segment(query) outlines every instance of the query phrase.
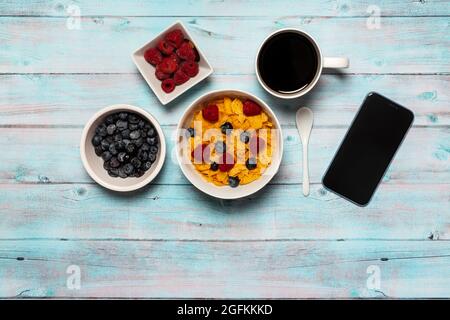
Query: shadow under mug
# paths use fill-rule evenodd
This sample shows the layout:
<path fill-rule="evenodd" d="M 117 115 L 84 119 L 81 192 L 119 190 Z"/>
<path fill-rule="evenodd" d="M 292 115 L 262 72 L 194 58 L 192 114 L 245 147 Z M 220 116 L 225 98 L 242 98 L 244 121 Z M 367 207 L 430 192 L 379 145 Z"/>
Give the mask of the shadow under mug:
<path fill-rule="evenodd" d="M 285 99 L 293 99 L 304 95 L 310 91 L 317 83 L 322 73 L 323 68 L 349 68 L 349 59 L 345 57 L 323 57 L 317 42 L 307 33 L 298 29 L 290 28 L 284 28 L 276 31 L 271 34 L 263 41 L 258 50 L 255 61 L 255 68 L 258 81 L 265 90 L 274 96 Z M 273 90 L 265 83 L 260 74 L 258 66 L 258 60 L 262 49 L 266 42 L 275 36 L 287 32 L 293 32 L 301 35 L 308 40 L 316 52 L 317 60 L 317 69 L 313 80 L 305 87 L 297 91 L 290 93 L 283 93 Z"/>

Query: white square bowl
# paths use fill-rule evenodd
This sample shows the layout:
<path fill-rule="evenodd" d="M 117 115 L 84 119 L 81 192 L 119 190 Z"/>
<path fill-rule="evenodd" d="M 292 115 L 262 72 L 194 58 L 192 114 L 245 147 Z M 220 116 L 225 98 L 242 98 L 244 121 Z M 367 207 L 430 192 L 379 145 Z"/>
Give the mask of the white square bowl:
<path fill-rule="evenodd" d="M 177 21 L 168 27 L 160 33 L 152 40 L 137 50 L 132 54 L 132 58 L 138 69 L 159 100 L 164 106 L 197 84 L 213 73 L 213 69 L 207 60 L 205 56 L 181 21 Z M 166 34 L 175 29 L 180 29 L 183 33 L 184 37 L 192 42 L 197 50 L 200 58 L 199 62 L 199 72 L 195 77 L 191 78 L 186 82 L 181 85 L 177 85 L 173 91 L 169 93 L 164 92 L 161 87 L 161 81 L 155 77 L 155 67 L 147 62 L 144 57 L 144 54 L 147 49 L 158 46 L 156 45 Z"/>

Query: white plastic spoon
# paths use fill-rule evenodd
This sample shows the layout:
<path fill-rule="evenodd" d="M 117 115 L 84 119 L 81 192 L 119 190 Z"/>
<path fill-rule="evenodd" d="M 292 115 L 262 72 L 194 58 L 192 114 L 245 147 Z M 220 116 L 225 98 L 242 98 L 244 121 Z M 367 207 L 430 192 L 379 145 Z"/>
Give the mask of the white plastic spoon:
<path fill-rule="evenodd" d="M 298 131 L 302 142 L 303 148 L 303 192 L 304 196 L 308 196 L 310 191 L 309 187 L 308 156 L 308 144 L 311 131 L 313 124 L 313 113 L 311 109 L 303 107 L 297 111 L 296 116 L 296 122 Z"/>

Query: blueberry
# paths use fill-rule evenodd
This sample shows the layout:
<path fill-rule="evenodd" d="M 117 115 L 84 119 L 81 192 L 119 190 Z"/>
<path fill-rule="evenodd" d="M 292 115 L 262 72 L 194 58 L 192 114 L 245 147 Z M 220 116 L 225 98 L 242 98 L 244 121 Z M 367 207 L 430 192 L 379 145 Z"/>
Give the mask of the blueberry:
<path fill-rule="evenodd" d="M 130 162 L 135 168 L 139 168 L 141 166 L 141 162 L 138 158 L 134 157 L 135 158 L 132 158 Z"/>
<path fill-rule="evenodd" d="M 156 155 L 151 153 L 151 154 L 148 155 L 148 160 L 153 163 L 156 159 Z"/>
<path fill-rule="evenodd" d="M 154 137 L 156 134 L 156 132 L 154 128 L 150 128 L 147 132 L 147 136 L 150 137 Z"/>
<path fill-rule="evenodd" d="M 152 165 L 152 162 L 148 161 L 146 162 L 142 165 L 142 169 L 145 171 L 149 170 Z"/>
<path fill-rule="evenodd" d="M 111 169 L 110 164 L 110 162 L 109 161 L 105 161 L 103 164 L 103 168 L 108 171 L 109 170 Z"/>
<path fill-rule="evenodd" d="M 92 139 L 92 144 L 95 146 L 101 145 L 100 144 L 102 140 L 102 137 L 98 135 L 95 135 Z"/>
<path fill-rule="evenodd" d="M 130 144 L 126 145 L 125 150 L 130 154 L 134 153 L 136 149 L 136 146 L 132 143 L 128 143 Z"/>
<path fill-rule="evenodd" d="M 109 147 L 109 151 L 112 155 L 116 155 L 118 152 L 116 148 L 115 144 L 110 144 Z"/>
<path fill-rule="evenodd" d="M 119 177 L 122 178 L 126 178 L 129 176 L 125 173 L 124 168 L 119 168 L 118 173 Z"/>
<path fill-rule="evenodd" d="M 128 121 L 133 124 L 137 124 L 139 121 L 140 120 L 138 116 L 134 114 L 130 114 L 128 117 Z"/>
<path fill-rule="evenodd" d="M 105 136 L 105 140 L 109 143 L 107 144 L 110 144 L 114 142 L 114 140 L 112 136 L 108 136 L 106 138 Z"/>
<path fill-rule="evenodd" d="M 146 123 L 144 127 L 144 130 L 147 131 L 152 128 L 154 127 L 149 123 Z"/>
<path fill-rule="evenodd" d="M 221 132 L 224 134 L 229 134 L 233 128 L 232 124 L 229 122 L 225 122 L 225 123 L 221 125 Z"/>
<path fill-rule="evenodd" d="M 121 152 L 117 155 L 117 159 L 121 162 L 125 162 L 129 160 L 130 156 L 125 152 Z"/>
<path fill-rule="evenodd" d="M 226 143 L 223 141 L 219 141 L 215 144 L 215 148 L 216 152 L 221 153 L 221 154 L 225 152 L 226 152 Z"/>
<path fill-rule="evenodd" d="M 114 122 L 114 118 L 111 114 L 110 116 L 107 116 L 105 120 L 106 124 L 113 124 Z"/>
<path fill-rule="evenodd" d="M 117 120 L 116 125 L 117 127 L 120 131 L 124 130 L 128 128 L 128 122 L 127 122 L 123 120 Z"/>
<path fill-rule="evenodd" d="M 210 167 L 210 170 L 215 171 L 217 171 L 219 168 L 219 164 L 215 162 L 213 162 Z"/>
<path fill-rule="evenodd" d="M 188 137 L 194 137 L 195 135 L 195 129 L 193 128 L 188 128 L 186 134 Z"/>
<path fill-rule="evenodd" d="M 99 126 L 96 129 L 96 134 L 97 134 L 103 137 L 107 136 L 107 129 L 105 124 L 103 124 Z"/>
<path fill-rule="evenodd" d="M 144 161 L 146 161 L 148 158 L 148 152 L 140 150 L 139 150 L 137 155 L 139 160 Z"/>
<path fill-rule="evenodd" d="M 240 179 L 237 177 L 229 177 L 228 179 L 228 183 L 230 187 L 234 188 L 238 186 L 240 182 Z"/>
<path fill-rule="evenodd" d="M 130 130 L 128 129 L 124 129 L 121 133 L 122 137 L 125 139 L 131 138 L 130 137 Z"/>
<path fill-rule="evenodd" d="M 241 133 L 240 136 L 240 140 L 245 143 L 248 143 L 250 139 L 250 133 L 246 131 L 245 131 Z"/>
<path fill-rule="evenodd" d="M 141 150 L 145 151 L 149 151 L 150 149 L 150 145 L 146 143 L 143 143 L 143 144 L 140 149 Z"/>
<path fill-rule="evenodd" d="M 114 145 L 116 149 L 117 150 L 119 151 L 124 149 L 125 147 L 125 143 L 122 141 L 118 141 L 114 143 Z"/>
<path fill-rule="evenodd" d="M 134 168 L 134 166 L 130 163 L 128 163 L 124 165 L 123 168 L 124 173 L 129 176 L 129 175 L 133 174 Z"/>
<path fill-rule="evenodd" d="M 136 130 L 132 131 L 130 134 L 130 138 L 132 139 L 136 139 L 140 138 L 141 134 L 140 135 L 140 131 Z"/>
<path fill-rule="evenodd" d="M 144 175 L 145 171 L 140 169 L 139 169 L 135 172 L 134 176 L 136 177 L 140 177 Z"/>
<path fill-rule="evenodd" d="M 157 144 L 157 138 L 155 137 L 149 137 L 146 139 L 147 145 L 148 143 L 151 147 L 152 146 Z"/>
<path fill-rule="evenodd" d="M 95 150 L 95 154 L 98 156 L 102 156 L 101 155 L 103 152 L 104 151 L 101 146 L 97 146 L 93 149 Z"/>
<path fill-rule="evenodd" d="M 145 126 L 145 122 L 142 120 L 140 120 L 138 124 L 139 128 L 143 129 Z"/>
<path fill-rule="evenodd" d="M 120 118 L 118 119 L 125 120 L 126 120 L 128 116 L 129 115 L 125 112 L 120 112 L 122 113 L 119 113 L 118 117 Z"/>
<path fill-rule="evenodd" d="M 119 174 L 119 170 L 114 168 L 110 168 L 112 169 L 108 170 L 108 174 L 112 177 L 118 177 Z"/>
<path fill-rule="evenodd" d="M 120 165 L 120 163 L 116 157 L 112 157 L 110 161 L 110 166 L 113 168 L 118 168 Z"/>
<path fill-rule="evenodd" d="M 122 141 L 122 139 L 123 139 L 121 134 L 115 134 L 113 138 L 115 142 Z"/>
<path fill-rule="evenodd" d="M 108 151 L 104 151 L 106 152 L 103 152 L 101 156 L 104 161 L 107 161 L 111 159 L 112 158 L 112 154 Z"/>
<path fill-rule="evenodd" d="M 150 149 L 150 153 L 152 154 L 156 154 L 158 151 L 158 147 L 156 146 L 151 146 Z"/>
<path fill-rule="evenodd" d="M 134 144 L 138 147 L 141 147 L 144 142 L 143 138 L 139 138 L 139 139 L 134 140 Z"/>
<path fill-rule="evenodd" d="M 110 124 L 109 126 L 108 124 L 107 131 L 108 135 L 113 135 L 115 130 L 116 130 L 116 125 L 114 124 Z"/>
<path fill-rule="evenodd" d="M 257 166 L 257 162 L 255 158 L 250 158 L 246 160 L 246 166 L 248 170 L 252 170 L 256 168 Z"/>
<path fill-rule="evenodd" d="M 132 131 L 137 130 L 139 128 L 137 124 L 129 124 L 128 128 Z"/>
<path fill-rule="evenodd" d="M 124 144 L 125 148 L 132 142 L 128 139 L 123 139 L 122 141 Z"/>
<path fill-rule="evenodd" d="M 101 145 L 100 145 L 102 149 L 103 150 L 105 151 L 109 149 L 109 145 L 110 145 L 108 141 L 105 139 L 101 141 Z"/>

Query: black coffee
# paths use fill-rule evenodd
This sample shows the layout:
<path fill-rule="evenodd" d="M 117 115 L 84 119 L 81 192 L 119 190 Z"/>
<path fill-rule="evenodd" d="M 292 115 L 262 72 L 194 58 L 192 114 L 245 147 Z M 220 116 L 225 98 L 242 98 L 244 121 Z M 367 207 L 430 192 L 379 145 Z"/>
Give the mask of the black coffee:
<path fill-rule="evenodd" d="M 302 35 L 295 32 L 284 32 L 274 36 L 265 43 L 261 49 L 258 59 L 257 64 L 260 75 L 264 83 L 273 90 L 282 93 L 291 93 L 299 91 L 308 86 L 315 78 L 318 68 L 318 59 L 316 50 L 310 40 Z"/>

